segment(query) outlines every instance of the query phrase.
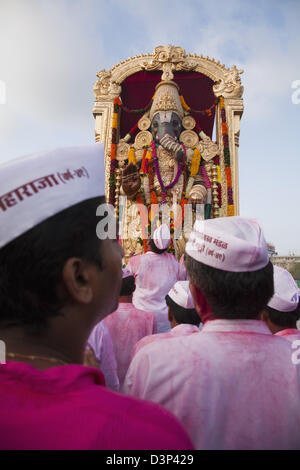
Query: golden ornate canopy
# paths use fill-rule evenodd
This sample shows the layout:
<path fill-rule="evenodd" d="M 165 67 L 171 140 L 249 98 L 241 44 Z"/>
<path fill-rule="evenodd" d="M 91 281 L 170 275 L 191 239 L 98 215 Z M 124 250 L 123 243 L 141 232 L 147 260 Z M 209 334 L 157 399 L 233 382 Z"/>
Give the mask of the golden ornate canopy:
<path fill-rule="evenodd" d="M 97 73 L 98 79 L 94 86 L 95 101 L 93 111 L 95 119 L 95 132 L 96 142 L 103 142 L 105 151 L 106 185 L 106 195 L 108 200 L 111 165 L 111 159 L 115 157 L 116 161 L 114 200 L 116 215 L 118 216 L 122 169 L 127 161 L 130 146 L 120 133 L 120 120 L 130 120 L 130 115 L 121 117 L 119 112 L 116 125 L 115 100 L 123 94 L 128 82 L 143 73 L 149 82 L 149 77 L 162 72 L 160 77 L 161 81 L 157 86 L 169 83 L 174 85 L 189 75 L 206 78 L 210 84 L 210 93 L 215 101 L 213 115 L 208 115 L 215 120 L 216 143 L 204 132 L 199 133 L 200 137 L 192 130 L 194 119 L 192 115 L 183 117 L 183 123 L 185 130 L 181 135 L 181 142 L 187 147 L 198 149 L 211 182 L 211 217 L 217 217 L 231 215 L 239 215 L 238 146 L 239 148 L 240 121 L 243 111 L 243 88 L 240 77 L 243 72 L 234 66 L 228 68 L 213 59 L 195 54 L 187 54 L 183 48 L 170 45 L 156 47 L 152 54 L 142 54 L 120 62 L 109 71 L 103 70 Z M 151 117 L 146 113 L 142 118 L 137 117 L 139 131 L 133 144 L 138 158 L 141 163 L 143 147 L 149 146 L 153 136 L 148 130 Z M 116 154 L 112 157 L 112 149 L 115 142 Z M 219 156 L 218 164 L 214 164 L 215 155 Z M 226 146 L 224 142 L 224 124 L 226 131 Z M 201 89 L 198 89 L 195 96 L 201 96 Z M 131 253 L 137 252 L 137 248 L 131 249 Z M 172 163 L 166 158 L 165 165 Z M 194 103 L 188 103 L 192 108 Z M 234 203 L 228 202 L 230 198 Z M 163 168 L 163 156 L 161 162 Z M 163 96 L 160 100 L 167 98 Z M 228 174 L 228 165 L 230 170 Z"/>
<path fill-rule="evenodd" d="M 177 71 L 192 71 L 201 73 L 214 80 L 213 91 L 216 97 L 223 96 L 227 119 L 228 132 L 231 160 L 233 196 L 235 203 L 235 215 L 239 215 L 238 146 L 239 148 L 240 121 L 243 111 L 243 88 L 240 77 L 243 71 L 238 69 L 233 65 L 230 69 L 214 59 L 195 54 L 187 54 L 183 48 L 170 45 L 156 47 L 152 54 L 141 54 L 120 62 L 110 70 L 102 70 L 97 74 L 98 79 L 94 86 L 95 101 L 93 111 L 95 119 L 95 132 L 96 142 L 104 142 L 106 161 L 106 192 L 108 192 L 108 186 L 111 140 L 111 127 L 113 111 L 113 100 L 122 93 L 122 83 L 127 77 L 143 70 L 152 71 L 163 71 L 162 80 L 172 80 Z M 216 117 L 216 141 L 222 152 L 221 125 L 221 119 L 219 110 L 217 108 Z M 224 165 L 221 164 L 221 177 L 224 184 L 226 179 Z M 226 193 L 224 190 L 223 195 L 225 208 L 226 206 Z"/>

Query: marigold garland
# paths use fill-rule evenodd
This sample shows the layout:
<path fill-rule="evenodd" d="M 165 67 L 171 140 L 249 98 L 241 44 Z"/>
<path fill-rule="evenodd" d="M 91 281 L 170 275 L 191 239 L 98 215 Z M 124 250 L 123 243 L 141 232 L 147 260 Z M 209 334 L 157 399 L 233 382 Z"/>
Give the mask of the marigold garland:
<path fill-rule="evenodd" d="M 227 216 L 233 216 L 235 211 L 234 206 L 232 184 L 231 168 L 229 144 L 228 133 L 228 128 L 226 120 L 226 114 L 224 102 L 224 98 L 222 95 L 219 100 L 221 117 L 222 125 L 221 123 L 223 143 L 224 153 L 224 160 L 226 176 L 227 188 L 227 195 L 228 199 L 227 208 Z"/>
<path fill-rule="evenodd" d="M 198 113 L 204 115 L 212 116 L 212 111 L 218 103 L 220 98 L 216 98 L 214 102 L 210 107 L 210 108 L 202 110 L 196 110 L 191 108 L 186 102 L 182 94 L 180 94 L 180 99 L 183 109 L 187 112 Z M 125 104 L 120 102 L 123 110 L 128 113 L 137 114 L 143 114 L 147 112 L 151 108 L 153 100 L 155 96 L 155 92 L 154 94 L 149 102 L 144 108 L 136 109 L 132 109 L 128 108 Z"/>
<path fill-rule="evenodd" d="M 134 147 L 130 147 L 128 154 L 128 164 L 132 164 L 134 165 L 136 164 L 135 153 L 135 149 Z"/>
<path fill-rule="evenodd" d="M 197 110 L 193 109 L 189 106 L 187 104 L 183 96 L 180 93 L 180 100 L 183 108 L 186 114 L 193 113 L 202 115 L 206 115 L 212 118 L 212 110 L 215 108 L 219 101 L 219 98 L 216 98 L 215 102 L 208 109 L 202 110 Z M 155 96 L 155 92 L 147 106 L 145 108 L 133 110 L 126 107 L 120 100 L 120 105 L 125 112 L 136 114 L 144 114 L 148 112 L 152 105 L 153 100 Z M 138 121 L 130 130 L 123 139 L 125 142 L 129 142 L 132 138 L 138 128 Z M 195 128 L 196 132 L 200 132 L 202 130 L 197 122 Z"/>
<path fill-rule="evenodd" d="M 115 205 L 115 192 L 116 186 L 115 171 L 118 166 L 118 162 L 116 159 L 117 134 L 118 120 L 119 110 L 121 105 L 122 105 L 121 101 L 119 97 L 114 99 L 113 115 L 112 120 L 112 130 L 111 153 L 111 157 L 109 183 L 109 204 Z"/>
<path fill-rule="evenodd" d="M 146 171 L 146 161 L 147 147 L 145 147 L 143 151 L 142 161 L 141 165 L 141 169 L 140 171 L 141 175 L 143 175 L 147 174 Z"/>
<path fill-rule="evenodd" d="M 228 187 L 232 187 L 231 172 L 231 171 L 230 167 L 227 167 L 225 168 L 226 174 L 227 183 Z"/>
<path fill-rule="evenodd" d="M 221 170 L 219 165 L 217 165 L 217 181 L 220 185 L 221 183 Z"/>
<path fill-rule="evenodd" d="M 201 160 L 201 155 L 199 149 L 195 148 L 192 150 L 194 150 L 191 163 L 190 176 L 193 177 L 197 175 L 198 173 Z"/>
<path fill-rule="evenodd" d="M 182 106 L 185 111 L 190 111 L 191 108 L 189 107 L 185 101 L 184 97 L 182 97 L 184 96 L 180 94 L 180 99 Z"/>
<path fill-rule="evenodd" d="M 228 205 L 228 216 L 234 216 L 234 205 L 232 204 L 233 205 Z"/>
<path fill-rule="evenodd" d="M 196 110 L 187 105 L 187 104 L 184 99 L 183 95 L 180 94 L 180 100 L 184 111 L 191 113 L 195 113 L 199 114 L 204 115 L 206 114 L 207 116 L 212 117 L 212 110 L 215 108 L 219 101 L 219 98 L 216 98 L 214 102 L 208 109 L 202 110 Z"/>

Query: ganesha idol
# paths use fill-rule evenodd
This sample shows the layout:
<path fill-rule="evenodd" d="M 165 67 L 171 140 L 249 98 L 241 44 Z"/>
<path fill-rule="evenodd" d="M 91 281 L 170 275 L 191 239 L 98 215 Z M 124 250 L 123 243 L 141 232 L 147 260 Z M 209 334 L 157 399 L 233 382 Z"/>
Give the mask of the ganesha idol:
<path fill-rule="evenodd" d="M 163 222 L 170 223 L 172 239 L 170 249 L 178 258 L 182 255 L 188 235 L 196 218 L 207 218 L 231 215 L 236 215 L 233 200 L 230 153 L 226 117 L 226 104 L 222 95 L 216 96 L 211 108 L 218 111 L 219 127 L 217 131 L 219 142 L 214 142 L 202 129 L 197 121 L 197 112 L 183 95 L 171 69 L 165 68 L 160 81 L 153 89 L 152 98 L 148 106 L 143 109 L 143 114 L 137 117 L 135 124 L 125 136 L 120 135 L 120 115 L 126 106 L 115 93 L 112 112 L 110 156 L 106 166 L 108 173 L 108 202 L 115 207 L 115 212 L 120 224 L 120 235 L 126 259 L 133 255 L 147 250 L 147 241 L 156 226 Z M 163 60 L 165 64 L 174 61 L 174 55 Z M 110 87 L 114 86 L 118 88 L 115 83 L 109 83 Z M 105 81 L 100 71 L 103 86 Z"/>

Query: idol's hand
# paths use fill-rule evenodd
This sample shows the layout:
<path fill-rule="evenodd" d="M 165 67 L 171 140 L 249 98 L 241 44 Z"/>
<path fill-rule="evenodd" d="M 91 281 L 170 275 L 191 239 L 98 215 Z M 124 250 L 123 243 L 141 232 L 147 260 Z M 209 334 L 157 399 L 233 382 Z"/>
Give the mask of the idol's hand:
<path fill-rule="evenodd" d="M 137 193 L 141 185 L 141 180 L 137 166 L 131 163 L 125 167 L 123 171 L 122 178 L 122 187 L 125 194 L 131 199 L 133 199 Z"/>

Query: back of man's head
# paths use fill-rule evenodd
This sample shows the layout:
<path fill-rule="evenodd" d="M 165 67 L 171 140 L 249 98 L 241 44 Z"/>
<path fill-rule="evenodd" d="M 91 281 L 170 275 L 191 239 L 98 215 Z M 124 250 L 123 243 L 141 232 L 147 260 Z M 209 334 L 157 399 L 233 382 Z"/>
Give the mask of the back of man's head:
<path fill-rule="evenodd" d="M 280 330 L 288 328 L 296 328 L 296 324 L 299 319 L 300 315 L 299 292 L 298 287 L 292 275 L 287 270 L 277 266 L 274 266 L 274 294 L 268 303 L 264 310 L 263 318 L 266 322 L 271 330 Z"/>
<path fill-rule="evenodd" d="M 189 287 L 189 281 L 178 281 L 170 290 L 165 299 L 168 306 L 171 314 L 177 324 L 190 324 L 194 325 L 199 326 L 200 322 L 200 318 L 196 311 L 192 296 Z"/>
<path fill-rule="evenodd" d="M 120 296 L 131 296 L 135 290 L 136 286 L 135 284 L 135 280 L 134 276 L 129 273 L 127 275 L 123 276 L 122 281 L 122 285 L 121 289 Z"/>
<path fill-rule="evenodd" d="M 89 262 L 96 263 L 101 270 L 101 258 L 100 249 L 101 243 L 96 234 L 96 210 L 100 203 L 104 203 L 104 198 L 93 198 L 66 209 L 42 222 L 0 249 L 0 325 L 17 324 L 25 324 L 35 326 L 39 326 L 45 323 L 48 318 L 58 315 L 64 304 L 57 298 L 57 286 L 61 282 L 63 267 L 68 259 L 74 257 L 79 257 Z"/>
<path fill-rule="evenodd" d="M 63 268 L 67 260 L 74 257 L 80 258 L 86 262 L 95 264 L 102 270 L 101 243 L 96 234 L 96 228 L 99 218 L 95 213 L 100 203 L 105 203 L 104 192 L 104 162 L 103 146 L 99 144 L 80 147 L 65 148 L 19 158 L 2 166 L 0 173 L 0 187 L 5 193 L 0 200 L 0 327 L 9 324 L 44 325 L 48 317 L 57 316 L 67 300 L 66 292 L 58 298 L 57 291 L 58 285 L 62 283 Z"/>
<path fill-rule="evenodd" d="M 186 248 L 185 262 L 190 280 L 197 290 L 205 297 L 214 318 L 237 319 L 257 319 L 263 308 L 274 293 L 273 280 L 273 266 L 269 261 L 266 244 L 260 227 L 256 221 L 239 217 L 227 217 L 196 222 Z"/>

